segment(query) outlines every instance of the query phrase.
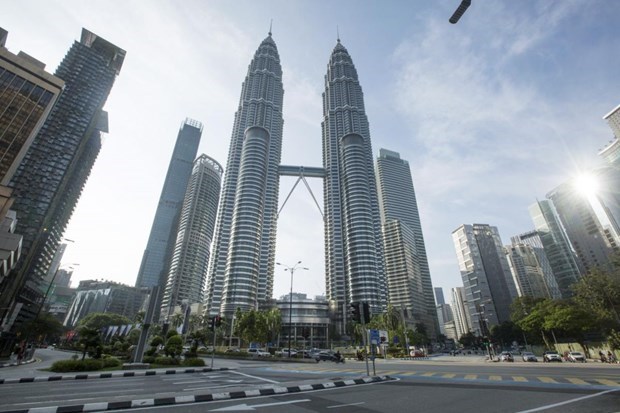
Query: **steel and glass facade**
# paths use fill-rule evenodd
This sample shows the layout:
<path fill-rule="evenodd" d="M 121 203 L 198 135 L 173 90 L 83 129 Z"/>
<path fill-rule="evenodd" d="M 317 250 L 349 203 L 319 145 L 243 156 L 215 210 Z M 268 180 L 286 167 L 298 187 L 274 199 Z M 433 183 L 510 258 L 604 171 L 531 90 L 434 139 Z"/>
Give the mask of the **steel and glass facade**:
<path fill-rule="evenodd" d="M 373 312 L 382 312 L 387 306 L 387 286 L 385 274 L 381 233 L 381 223 L 374 170 L 369 126 L 365 111 L 363 94 L 356 69 L 347 50 L 338 40 L 329 59 L 323 96 L 323 120 L 322 124 L 324 181 L 326 293 L 337 315 L 335 320 L 342 331 L 346 320 L 344 310 L 350 302 L 360 301 L 369 303 Z"/>
<path fill-rule="evenodd" d="M 179 223 L 175 246 L 170 265 L 162 301 L 162 318 L 166 318 L 185 300 L 191 304 L 196 303 L 202 303 L 204 296 L 204 291 L 211 246 L 220 194 L 223 169 L 219 163 L 207 155 L 203 154 L 196 159 L 185 195 Z"/>
<path fill-rule="evenodd" d="M 48 73 L 44 70 L 45 66 L 29 56 L 21 52 L 17 55 L 12 54 L 0 42 L 0 184 L 7 185 L 50 112 L 64 86 L 64 82 L 59 78 Z"/>
<path fill-rule="evenodd" d="M 516 287 L 513 280 L 497 228 L 486 224 L 479 224 L 469 225 L 465 224 L 456 229 L 452 234 L 464 287 L 469 314 L 475 332 L 481 335 L 488 335 L 490 327 L 510 320 L 510 305 L 517 296 Z"/>
<path fill-rule="evenodd" d="M 611 257 L 618 248 L 613 236 L 610 236 L 610 227 L 605 228 L 602 222 L 597 215 L 588 196 L 580 192 L 572 182 L 566 182 L 547 194 L 547 198 L 551 200 L 556 209 L 557 213 L 583 271 L 582 276 L 597 267 L 613 271 L 613 266 L 611 262 Z"/>
<path fill-rule="evenodd" d="M 244 310 L 257 308 L 271 299 L 273 288 L 273 272 L 275 257 L 276 231 L 279 185 L 278 168 L 281 156 L 283 119 L 282 114 L 283 97 L 282 72 L 279 55 L 275 43 L 270 33 L 259 46 L 250 64 L 242 88 L 238 111 L 236 112 L 216 225 L 212 255 L 209 265 L 205 304 L 207 315 L 221 314 L 232 315 L 238 307 Z"/>
<path fill-rule="evenodd" d="M 33 318 L 43 294 L 39 284 L 47 272 L 101 146 L 101 134 L 107 131 L 107 115 L 102 109 L 124 61 L 125 51 L 84 28 L 80 41 L 74 43 L 53 75 L 65 81 L 65 88 L 19 166 L 9 185 L 13 187 L 16 200 L 12 207 L 17 211 L 17 232 L 23 235 L 22 258 L 16 269 L 11 285 L 3 291 L 0 307 L 7 307 L 6 300 L 10 302 L 15 298 L 24 304 L 21 319 Z"/>
<path fill-rule="evenodd" d="M 165 286 L 171 257 L 174 249 L 180 214 L 182 208 L 186 190 L 188 185 L 196 157 L 202 133 L 203 127 L 201 123 L 191 119 L 186 119 L 179 130 L 153 222 L 146 248 L 144 252 L 135 287 L 144 287 Z"/>
<path fill-rule="evenodd" d="M 393 306 L 408 309 L 409 321 L 413 324 L 421 321 L 426 327 L 429 337 L 436 337 L 439 325 L 433 293 L 433 289 L 414 187 L 409 164 L 406 160 L 401 159 L 399 153 L 380 148 L 376 164 L 376 171 L 380 210 L 383 226 L 383 235 L 389 303 Z"/>

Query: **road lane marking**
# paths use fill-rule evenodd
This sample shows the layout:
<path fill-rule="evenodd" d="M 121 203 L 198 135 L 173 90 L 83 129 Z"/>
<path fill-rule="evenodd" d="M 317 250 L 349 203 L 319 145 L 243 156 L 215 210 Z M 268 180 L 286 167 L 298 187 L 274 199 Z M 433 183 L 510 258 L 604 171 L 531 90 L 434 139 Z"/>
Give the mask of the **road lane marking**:
<path fill-rule="evenodd" d="M 244 373 L 237 371 L 231 371 L 231 373 L 235 374 L 240 375 L 251 378 L 264 381 L 275 384 L 279 384 L 279 382 L 277 381 L 264 378 L 257 376 L 255 376 Z"/>
<path fill-rule="evenodd" d="M 359 402 L 355 403 L 345 404 L 330 406 L 325 407 L 328 409 L 344 407 L 350 406 L 354 406 L 358 405 L 365 404 L 365 402 Z"/>
<path fill-rule="evenodd" d="M 256 410 L 256 408 L 291 404 L 295 403 L 306 402 L 312 401 L 309 399 L 300 399 L 298 400 L 293 400 L 280 402 L 266 403 L 265 404 L 249 405 L 247 403 L 220 408 L 212 410 L 210 410 L 214 412 L 219 411 L 249 411 Z"/>
<path fill-rule="evenodd" d="M 398 375 L 402 373 L 401 371 L 391 370 L 393 371 L 382 372 L 383 375 Z"/>
<path fill-rule="evenodd" d="M 400 375 L 405 376 L 412 376 L 417 374 L 419 372 L 413 371 L 411 372 L 405 372 L 400 374 Z"/>
<path fill-rule="evenodd" d="M 558 383 L 557 381 L 552 378 L 543 376 L 541 376 L 537 377 L 538 380 L 544 383 Z"/>
<path fill-rule="evenodd" d="M 502 381 L 502 376 L 496 375 L 490 375 L 489 378 L 489 380 L 496 381 Z"/>
<path fill-rule="evenodd" d="M 80 395 L 94 394 L 95 395 L 107 393 L 131 392 L 136 391 L 142 391 L 145 389 L 129 389 L 125 390 L 120 390 L 100 391 L 94 390 L 89 392 L 73 393 L 63 393 L 63 396 Z M 50 395 L 44 395 L 42 396 L 26 396 L 23 398 L 28 399 L 38 399 L 43 398 L 49 401 Z"/>
<path fill-rule="evenodd" d="M 596 397 L 609 393 L 618 391 L 618 388 L 609 390 L 594 394 L 580 397 L 553 404 L 542 406 L 532 409 L 521 411 L 516 413 L 531 413 L 549 409 L 572 403 L 573 403 L 591 398 Z"/>
<path fill-rule="evenodd" d="M 566 379 L 573 384 L 584 385 L 588 385 L 591 384 L 581 379 L 577 378 L 575 378 L 567 377 Z"/>
<path fill-rule="evenodd" d="M 465 375 L 464 379 L 469 380 L 476 380 L 478 376 L 474 374 L 468 374 L 466 375 Z"/>
<path fill-rule="evenodd" d="M 447 378 L 453 378 L 457 375 L 453 373 L 446 373 L 442 375 L 442 377 Z"/>
<path fill-rule="evenodd" d="M 422 376 L 429 377 L 432 376 L 433 376 L 437 373 L 435 372 L 426 372 L 422 374 L 420 375 Z"/>
<path fill-rule="evenodd" d="M 514 376 L 512 377 L 513 381 L 520 382 L 526 382 L 528 381 L 525 377 L 521 376 Z"/>
<path fill-rule="evenodd" d="M 611 380 L 605 379 L 594 379 L 598 382 L 605 385 L 612 386 L 619 386 L 620 384 L 617 382 Z"/>

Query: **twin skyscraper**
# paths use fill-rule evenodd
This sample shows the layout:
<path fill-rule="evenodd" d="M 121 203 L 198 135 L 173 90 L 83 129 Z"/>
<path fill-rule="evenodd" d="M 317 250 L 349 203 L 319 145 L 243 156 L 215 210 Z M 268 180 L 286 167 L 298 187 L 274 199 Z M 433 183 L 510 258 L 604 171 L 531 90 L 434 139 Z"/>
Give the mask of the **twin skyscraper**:
<path fill-rule="evenodd" d="M 282 69 L 276 45 L 270 33 L 259 46 L 248 68 L 235 118 L 220 199 L 208 270 L 203 276 L 206 280 L 205 315 L 221 314 L 230 316 L 239 308 L 244 311 L 261 307 L 271 301 L 273 289 L 280 175 L 304 174 L 304 168 L 280 165 L 283 140 L 283 96 Z M 388 284 L 382 234 L 382 223 L 369 129 L 362 91 L 355 66 L 347 50 L 339 39 L 329 59 L 323 96 L 322 140 L 323 168 L 312 168 L 312 176 L 323 178 L 326 292 L 338 330 L 344 330 L 348 304 L 357 301 L 368 302 L 375 313 L 385 311 L 388 303 Z M 147 279 L 142 270 L 139 279 Z M 425 251 L 423 259 L 427 269 Z"/>

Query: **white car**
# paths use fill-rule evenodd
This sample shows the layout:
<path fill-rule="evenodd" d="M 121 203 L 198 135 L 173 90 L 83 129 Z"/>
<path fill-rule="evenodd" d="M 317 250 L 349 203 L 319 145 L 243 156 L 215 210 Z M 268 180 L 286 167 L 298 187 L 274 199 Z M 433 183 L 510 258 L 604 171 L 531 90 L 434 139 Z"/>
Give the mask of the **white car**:
<path fill-rule="evenodd" d="M 271 354 L 269 352 L 259 349 L 254 348 L 250 348 L 247 352 L 251 355 L 255 357 L 257 357 L 264 358 L 271 357 Z"/>
<path fill-rule="evenodd" d="M 283 348 L 282 350 L 277 352 L 276 355 L 278 355 L 282 357 L 289 357 L 289 349 L 287 348 Z M 292 358 L 296 357 L 296 356 L 298 352 L 296 349 L 290 349 L 290 357 Z"/>
<path fill-rule="evenodd" d="M 583 353 L 579 352 L 576 352 L 572 351 L 574 352 L 569 352 L 567 356 L 569 362 L 581 362 L 585 363 L 586 361 L 586 359 Z"/>

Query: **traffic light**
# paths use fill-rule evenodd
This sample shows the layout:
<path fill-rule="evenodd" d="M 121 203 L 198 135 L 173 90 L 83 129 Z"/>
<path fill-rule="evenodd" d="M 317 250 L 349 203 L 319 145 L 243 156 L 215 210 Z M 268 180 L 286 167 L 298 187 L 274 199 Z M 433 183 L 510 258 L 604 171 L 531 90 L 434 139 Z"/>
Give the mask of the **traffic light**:
<path fill-rule="evenodd" d="M 363 317 L 364 323 L 366 323 L 370 322 L 371 315 L 370 314 L 370 308 L 369 303 L 365 302 L 363 302 Z"/>
<path fill-rule="evenodd" d="M 220 315 L 216 315 L 214 318 L 214 324 L 216 328 L 221 326 L 222 322 L 222 319 Z"/>
<path fill-rule="evenodd" d="M 350 304 L 350 312 L 352 321 L 360 323 L 361 321 L 360 302 L 353 302 L 351 303 Z"/>
<path fill-rule="evenodd" d="M 211 331 L 215 331 L 215 317 L 213 317 L 208 319 L 208 329 Z"/>

